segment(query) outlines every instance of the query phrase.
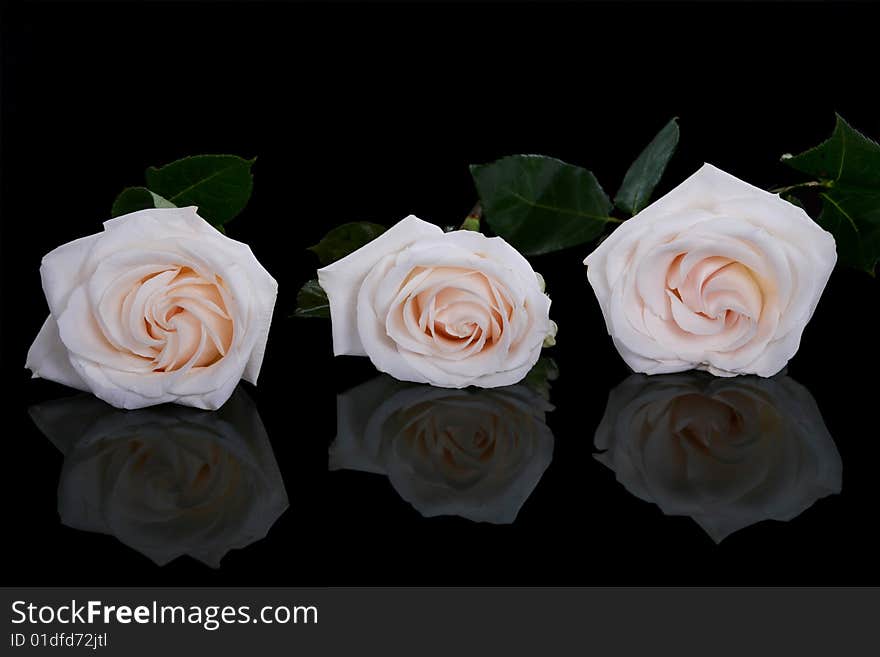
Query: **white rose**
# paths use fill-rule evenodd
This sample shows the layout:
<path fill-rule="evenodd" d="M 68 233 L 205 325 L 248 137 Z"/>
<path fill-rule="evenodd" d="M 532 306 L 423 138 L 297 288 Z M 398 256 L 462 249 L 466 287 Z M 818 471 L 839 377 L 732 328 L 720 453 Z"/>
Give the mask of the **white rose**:
<path fill-rule="evenodd" d="M 550 299 L 543 293 L 537 275 L 522 255 L 500 238 L 488 238 L 478 232 L 462 230 L 445 233 L 438 227 L 411 215 L 368 244 L 317 272 L 319 281 L 330 301 L 334 354 L 368 355 L 378 369 L 402 380 L 455 388 L 472 385 L 487 388 L 509 385 L 520 381 L 538 360 L 544 340 L 554 330 L 549 319 Z"/>
<path fill-rule="evenodd" d="M 690 516 L 717 542 L 743 528 L 768 518 L 787 522 L 800 514 L 818 499 L 841 491 L 842 465 L 838 451 L 808 390 L 787 377 L 719 379 L 695 372 L 684 374 L 657 376 L 632 375 L 610 393 L 607 408 L 595 436 L 595 447 L 605 452 L 595 457 L 616 473 L 617 480 L 636 497 L 657 504 L 666 515 Z"/>
<path fill-rule="evenodd" d="M 676 188 L 621 225 L 586 259 L 588 278 L 599 301 L 608 330 L 622 357 L 635 371 L 651 374 L 675 372 L 696 368 L 721 376 L 752 373 L 767 377 L 779 372 L 797 351 L 803 329 L 811 317 L 836 261 L 835 240 L 800 208 L 707 164 Z"/>
<path fill-rule="evenodd" d="M 228 550 L 242 548 L 264 537 L 288 505 L 287 494 L 267 436 L 253 402 L 239 389 L 218 413 L 171 406 L 127 412 L 116 410 L 93 398 L 83 395 L 37 405 L 29 409 L 34 422 L 66 456 L 58 487 L 58 509 L 62 523 L 75 529 L 112 535 L 161 566 L 185 554 L 216 568 Z"/>
<path fill-rule="evenodd" d="M 448 390 L 422 385 L 404 384 L 382 376 L 337 396 L 337 437 L 330 449 L 329 468 L 365 471 L 387 475 L 398 494 L 424 516 L 454 515 L 478 522 L 505 524 L 513 522 L 522 506 L 538 483 L 552 458 L 554 438 L 544 419 L 552 405 L 524 384 L 490 390 Z"/>
<path fill-rule="evenodd" d="M 241 378 L 255 384 L 261 367 L 278 286 L 256 259 L 248 246 L 226 237 L 198 216 L 195 207 L 143 210 L 104 222 L 104 231 L 66 244 L 44 256 L 40 272 L 50 314 L 28 353 L 26 365 L 34 375 L 87 391 L 115 406 L 131 409 L 169 402 L 215 410 L 227 400 Z"/>

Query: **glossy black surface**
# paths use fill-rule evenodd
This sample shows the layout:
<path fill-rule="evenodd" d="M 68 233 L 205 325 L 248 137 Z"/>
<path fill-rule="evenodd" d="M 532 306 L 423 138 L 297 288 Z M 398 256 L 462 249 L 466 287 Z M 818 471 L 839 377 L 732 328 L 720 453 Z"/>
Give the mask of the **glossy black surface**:
<path fill-rule="evenodd" d="M 611 469 L 594 458 L 597 427 L 630 417 L 609 401 L 609 393 L 643 405 L 663 383 L 634 380 L 612 347 L 581 264 L 588 247 L 532 260 L 546 278 L 560 332 L 551 355 L 560 368 L 549 401 L 527 391 L 514 411 L 491 393 L 434 394 L 403 389 L 364 403 L 353 433 L 337 436 L 338 401 L 376 377 L 368 360 L 331 357 L 329 323 L 288 319 L 299 287 L 316 265 L 306 248 L 334 224 L 359 218 L 389 224 L 411 213 L 443 225 L 459 222 L 475 200 L 466 165 L 517 152 L 544 152 L 591 168 L 609 192 L 614 191 L 633 156 L 672 115 L 680 116 L 683 142 L 659 190 L 662 194 L 707 161 L 765 188 L 795 180 L 777 161 L 780 153 L 805 149 L 830 133 L 835 109 L 868 135 L 880 136 L 874 31 L 880 12 L 869 5 L 390 6 L 80 5 L 4 6 L 2 92 L 2 283 L 4 583 L 25 585 L 644 584 L 876 584 L 876 470 L 880 461 L 876 420 L 878 281 L 860 273 L 836 270 L 786 376 L 760 390 L 760 405 L 775 421 L 758 425 L 717 386 L 750 386 L 749 380 L 721 384 L 685 375 L 665 385 L 691 387 L 684 411 L 676 393 L 655 404 L 686 420 L 681 436 L 639 442 L 638 419 L 620 425 Z M 258 155 L 253 202 L 227 232 L 245 242 L 280 282 L 280 294 L 259 388 L 243 385 L 244 423 L 163 408 L 134 417 L 95 407 L 59 385 L 27 378 L 24 356 L 47 312 L 37 272 L 41 256 L 57 245 L 97 230 L 118 190 L 141 180 L 143 167 L 203 151 Z M 201 447 L 221 454 L 249 486 L 226 498 L 207 488 L 187 501 L 212 511 L 193 522 L 157 523 L 151 513 L 172 504 L 207 458 L 185 442 L 149 445 L 145 478 L 153 504 L 146 505 L 126 476 L 133 424 L 143 421 L 155 432 L 208 434 Z M 411 413 L 457 427 L 466 447 L 451 460 L 415 450 L 402 427 Z M 480 459 L 486 417 L 515 418 L 526 438 L 495 434 L 506 460 Z M 678 487 L 669 445 L 695 446 L 704 477 Z M 722 452 L 698 449 L 720 421 L 741 418 Z M 713 465 L 733 459 L 752 480 L 743 488 Z"/>

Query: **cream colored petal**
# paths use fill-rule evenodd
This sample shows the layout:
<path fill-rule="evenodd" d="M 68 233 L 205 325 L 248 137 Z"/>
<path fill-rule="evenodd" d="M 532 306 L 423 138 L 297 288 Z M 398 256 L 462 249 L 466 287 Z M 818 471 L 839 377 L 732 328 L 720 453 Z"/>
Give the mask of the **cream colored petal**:
<path fill-rule="evenodd" d="M 101 235 L 97 234 L 81 238 L 60 246 L 44 256 L 40 269 L 43 290 L 51 313 L 57 317 L 65 308 L 69 297 L 73 290 L 83 282 L 88 272 L 84 270 L 84 266 L 93 248 Z"/>
<path fill-rule="evenodd" d="M 56 382 L 81 390 L 88 391 L 89 387 L 76 371 L 71 364 L 67 349 L 61 341 L 57 324 L 54 318 L 50 315 L 45 321 L 28 352 L 25 367 L 31 370 L 34 378 L 42 378 Z"/>
<path fill-rule="evenodd" d="M 319 283 L 327 294 L 330 304 L 334 355 L 368 355 L 359 337 L 357 312 L 359 291 L 367 275 L 383 257 L 395 253 L 417 241 L 443 235 L 443 231 L 437 226 L 423 221 L 414 216 L 410 215 L 373 240 L 356 251 L 318 271 Z"/>

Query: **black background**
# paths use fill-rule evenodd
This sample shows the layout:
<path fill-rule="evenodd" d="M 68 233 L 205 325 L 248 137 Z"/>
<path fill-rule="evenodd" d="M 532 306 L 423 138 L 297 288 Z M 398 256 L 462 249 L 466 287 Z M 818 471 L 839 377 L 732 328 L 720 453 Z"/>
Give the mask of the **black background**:
<path fill-rule="evenodd" d="M 630 496 L 592 456 L 592 435 L 604 411 L 608 391 L 629 373 L 612 347 L 581 264 L 589 246 L 532 261 L 547 279 L 560 332 L 553 355 L 561 369 L 549 422 L 556 438 L 553 462 L 512 526 L 489 526 L 454 518 L 423 519 L 378 475 L 327 471 L 327 447 L 335 433 L 335 394 L 371 377 L 366 359 L 331 359 L 329 323 L 288 319 L 299 286 L 316 268 L 308 247 L 333 225 L 356 219 L 391 224 L 410 213 L 443 225 L 460 222 L 475 200 L 466 165 L 520 152 L 546 153 L 588 167 L 612 193 L 633 157 L 671 116 L 679 116 L 683 140 L 658 192 L 666 191 L 707 161 L 764 188 L 797 180 L 777 162 L 781 153 L 800 151 L 828 136 L 837 110 L 864 133 L 880 138 L 876 29 L 880 10 L 867 5 L 778 4 L 476 5 L 104 4 L 5 5 L 2 17 L 2 271 L 4 583 L 21 585 L 664 584 L 877 584 L 876 469 L 880 460 L 876 422 L 878 282 L 862 273 L 837 269 L 788 372 L 814 395 L 844 461 L 843 494 L 821 500 L 790 523 L 766 522 L 741 530 L 716 546 L 690 518 L 665 517 L 657 507 Z M 59 385 L 29 379 L 24 355 L 47 313 L 37 270 L 41 256 L 61 243 L 98 230 L 118 190 L 141 182 L 143 168 L 205 151 L 257 156 L 253 201 L 227 232 L 248 243 L 281 286 L 259 389 L 250 388 L 272 441 L 292 505 L 265 540 L 229 554 L 217 571 L 184 557 L 161 569 L 112 537 L 67 529 L 58 522 L 56 490 L 62 457 L 27 417 L 27 405 L 71 393 Z"/>

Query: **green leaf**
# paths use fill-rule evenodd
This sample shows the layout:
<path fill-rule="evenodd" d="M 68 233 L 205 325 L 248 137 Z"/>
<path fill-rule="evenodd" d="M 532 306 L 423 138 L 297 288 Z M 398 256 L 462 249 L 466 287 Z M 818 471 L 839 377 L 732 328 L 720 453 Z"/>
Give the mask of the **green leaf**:
<path fill-rule="evenodd" d="M 198 206 L 200 216 L 215 225 L 223 225 L 236 216 L 244 209 L 252 193 L 253 183 L 251 168 L 255 159 L 248 160 L 232 155 L 200 155 L 182 159 L 158 168 L 152 166 L 146 170 L 147 187 L 165 198 L 178 207 L 193 205 Z"/>
<path fill-rule="evenodd" d="M 152 208 L 172 208 L 176 206 L 161 196 L 143 187 L 130 187 L 125 189 L 118 195 L 113 204 L 111 210 L 111 216 L 116 217 L 140 210 Z"/>
<path fill-rule="evenodd" d="M 663 127 L 632 164 L 628 170 L 614 200 L 615 206 L 633 216 L 647 205 L 656 186 L 659 182 L 669 161 L 675 152 L 679 139 L 679 130 L 677 118 L 673 118 Z"/>
<path fill-rule="evenodd" d="M 476 232 L 480 232 L 481 228 L 482 209 L 481 204 L 477 202 L 460 226 L 458 230 L 466 230 Z"/>
<path fill-rule="evenodd" d="M 876 190 L 880 185 L 880 145 L 860 133 L 847 123 L 841 116 L 837 114 L 835 127 L 831 136 L 824 142 L 798 155 L 784 158 L 785 163 L 797 170 L 815 177 L 821 180 L 832 181 L 837 185 L 868 188 Z"/>
<path fill-rule="evenodd" d="M 788 202 L 802 209 L 805 209 L 803 202 L 798 198 L 792 194 L 781 194 L 782 198 Z"/>
<path fill-rule="evenodd" d="M 558 378 L 559 374 L 559 370 L 557 365 L 553 359 L 548 357 L 541 357 L 523 379 L 523 383 L 537 392 L 546 399 L 549 399 L 550 388 L 550 384 Z"/>
<path fill-rule="evenodd" d="M 385 232 L 386 227 L 378 224 L 367 222 L 350 222 L 337 227 L 328 232 L 319 243 L 307 248 L 317 255 L 321 265 L 325 266 L 342 258 L 355 251 Z"/>
<path fill-rule="evenodd" d="M 460 226 L 460 230 L 464 230 L 476 232 L 480 232 L 480 219 L 475 217 L 467 217 Z"/>
<path fill-rule="evenodd" d="M 479 195 L 484 217 L 492 229 L 524 254 L 531 255 L 543 254 L 589 242 L 600 235 L 607 223 L 620 221 L 609 216 L 612 205 L 593 174 L 587 170 L 549 157 L 537 155 L 512 155 L 489 164 L 471 165 L 470 170 Z"/>
<path fill-rule="evenodd" d="M 871 191 L 860 188 L 849 188 L 836 186 L 821 194 L 823 206 L 817 222 L 834 236 L 840 262 L 862 270 L 873 275 L 880 255 L 880 189 Z"/>
<path fill-rule="evenodd" d="M 817 222 L 834 235 L 840 262 L 873 274 L 880 255 L 880 145 L 856 130 L 837 114 L 835 127 L 830 137 L 820 144 L 798 155 L 783 158 L 785 163 L 797 170 L 819 179 L 817 189 L 821 189 L 822 209 Z"/>
<path fill-rule="evenodd" d="M 305 283 L 299 291 L 297 295 L 297 307 L 294 313 L 294 317 L 315 318 L 330 318 L 330 307 L 328 297 L 316 278 Z"/>

